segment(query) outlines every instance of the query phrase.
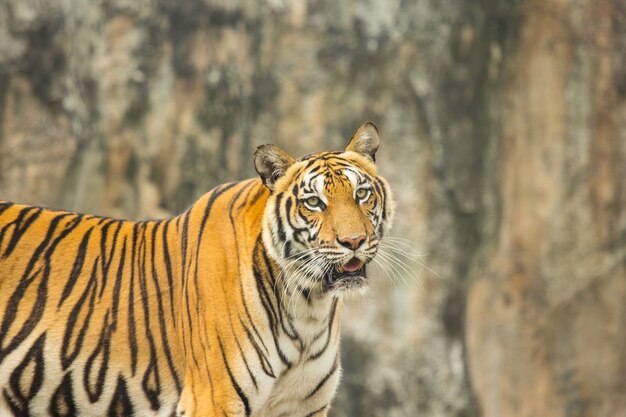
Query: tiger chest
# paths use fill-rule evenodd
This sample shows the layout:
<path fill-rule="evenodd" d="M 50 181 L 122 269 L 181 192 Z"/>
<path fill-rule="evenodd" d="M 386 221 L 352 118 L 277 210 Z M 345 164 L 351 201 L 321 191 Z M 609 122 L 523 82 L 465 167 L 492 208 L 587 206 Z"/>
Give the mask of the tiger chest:
<path fill-rule="evenodd" d="M 285 364 L 277 354 L 273 359 L 274 369 L 280 369 L 275 378 L 266 380 L 267 390 L 256 399 L 259 399 L 251 417 L 303 417 L 324 416 L 337 387 L 340 378 L 341 370 L 339 359 L 339 335 L 338 328 L 329 321 L 325 321 L 322 326 L 303 329 L 299 332 L 300 339 L 296 342 L 283 335 L 279 339 L 276 345 L 290 364 Z"/>
<path fill-rule="evenodd" d="M 339 362 L 336 355 L 336 349 L 330 349 L 329 354 L 312 360 L 307 356 L 284 371 L 276 378 L 268 395 L 261 405 L 259 409 L 252 414 L 253 417 L 275 417 L 300 416 L 304 417 L 321 416 L 328 407 L 338 384 L 341 371 Z"/>

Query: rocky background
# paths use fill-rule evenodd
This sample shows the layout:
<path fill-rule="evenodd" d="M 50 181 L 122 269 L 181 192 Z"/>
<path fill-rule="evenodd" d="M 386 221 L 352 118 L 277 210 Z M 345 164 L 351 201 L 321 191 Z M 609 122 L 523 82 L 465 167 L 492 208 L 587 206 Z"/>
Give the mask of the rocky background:
<path fill-rule="evenodd" d="M 0 199 L 137 219 L 177 214 L 217 183 L 254 176 L 250 155 L 259 143 L 277 143 L 296 155 L 324 149 L 339 149 L 363 120 L 378 122 L 383 138 L 378 163 L 395 190 L 399 207 L 394 235 L 411 240 L 405 268 L 396 267 L 396 281 L 379 272 L 369 297 L 350 306 L 344 315 L 344 379 L 331 416 L 519 417 L 626 417 L 626 0 L 104 0 L 0 0 Z"/>

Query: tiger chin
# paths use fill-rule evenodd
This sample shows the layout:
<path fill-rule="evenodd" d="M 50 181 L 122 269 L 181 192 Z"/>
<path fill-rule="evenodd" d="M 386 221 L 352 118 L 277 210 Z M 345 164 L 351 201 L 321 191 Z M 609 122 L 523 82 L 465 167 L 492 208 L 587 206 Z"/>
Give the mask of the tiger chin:
<path fill-rule="evenodd" d="M 315 153 L 296 159 L 274 145 L 261 145 L 254 154 L 254 165 L 260 178 L 220 185 L 206 194 L 178 217 L 154 221 L 134 222 L 15 204 L 0 201 L 0 416 L 141 416 L 232 417 L 327 416 L 341 374 L 339 316 L 343 299 L 368 288 L 367 270 L 392 223 L 393 203 L 388 183 L 376 172 L 375 157 L 380 141 L 378 129 L 369 121 L 359 128 L 343 151 Z"/>

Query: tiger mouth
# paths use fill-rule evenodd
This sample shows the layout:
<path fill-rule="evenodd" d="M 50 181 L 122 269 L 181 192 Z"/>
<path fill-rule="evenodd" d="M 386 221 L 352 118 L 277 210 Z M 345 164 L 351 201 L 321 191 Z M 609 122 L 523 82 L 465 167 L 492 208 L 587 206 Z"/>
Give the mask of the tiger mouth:
<path fill-rule="evenodd" d="M 343 272 L 352 273 L 357 272 L 362 268 L 364 267 L 364 262 L 359 259 L 353 257 L 350 261 L 343 265 L 339 266 L 339 272 Z"/>
<path fill-rule="evenodd" d="M 336 267 L 327 275 L 326 279 L 329 287 L 336 286 L 340 284 L 357 284 L 364 283 L 366 278 L 366 266 L 364 262 L 357 258 L 353 258 L 345 264 Z"/>

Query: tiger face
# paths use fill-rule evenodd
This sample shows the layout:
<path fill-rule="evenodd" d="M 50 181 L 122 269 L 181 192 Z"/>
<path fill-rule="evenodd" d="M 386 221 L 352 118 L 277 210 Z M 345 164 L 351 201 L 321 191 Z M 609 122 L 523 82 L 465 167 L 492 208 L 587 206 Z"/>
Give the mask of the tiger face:
<path fill-rule="evenodd" d="M 267 250 L 283 269 L 284 286 L 288 293 L 295 292 L 307 295 L 313 292 L 345 294 L 367 288 L 367 266 L 375 257 L 379 243 L 391 226 L 393 211 L 391 192 L 386 181 L 378 175 L 374 164 L 376 151 L 379 144 L 379 133 L 374 124 L 367 122 L 359 128 L 344 151 L 315 153 L 295 160 L 277 146 L 265 145 L 258 148 L 255 154 L 255 166 L 264 183 L 271 191 L 264 215 L 263 238 Z"/>

